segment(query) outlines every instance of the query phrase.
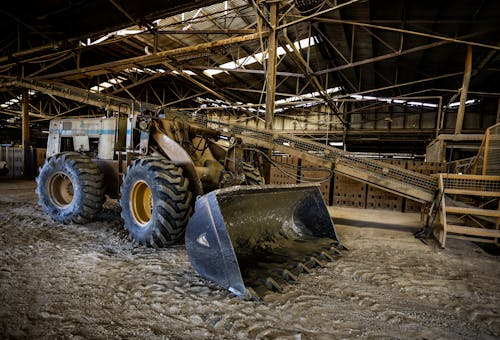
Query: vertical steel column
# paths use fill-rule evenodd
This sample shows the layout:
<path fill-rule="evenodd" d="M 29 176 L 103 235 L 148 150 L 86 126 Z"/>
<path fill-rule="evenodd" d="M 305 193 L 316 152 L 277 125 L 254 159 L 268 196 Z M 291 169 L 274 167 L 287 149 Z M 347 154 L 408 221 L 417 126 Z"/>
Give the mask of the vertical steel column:
<path fill-rule="evenodd" d="M 29 178 L 33 175 L 31 170 L 32 166 L 31 161 L 32 159 L 30 145 L 29 117 L 29 94 L 28 89 L 23 89 L 22 94 L 22 135 L 23 157 L 23 174 L 25 178 Z"/>
<path fill-rule="evenodd" d="M 269 4 L 269 13 L 270 17 L 269 20 L 271 25 L 270 32 L 268 39 L 268 56 L 266 78 L 266 101 L 265 124 L 266 129 L 272 129 L 273 125 L 275 105 L 276 79 L 277 59 L 277 33 L 276 29 L 277 25 L 278 2 L 274 1 Z"/>
<path fill-rule="evenodd" d="M 465 111 L 465 103 L 467 99 L 468 90 L 471 76 L 472 64 L 472 46 L 468 44 L 465 62 L 465 67 L 463 81 L 460 98 L 460 104 L 457 115 L 455 131 L 455 134 L 460 134 L 462 131 L 464 117 Z"/>

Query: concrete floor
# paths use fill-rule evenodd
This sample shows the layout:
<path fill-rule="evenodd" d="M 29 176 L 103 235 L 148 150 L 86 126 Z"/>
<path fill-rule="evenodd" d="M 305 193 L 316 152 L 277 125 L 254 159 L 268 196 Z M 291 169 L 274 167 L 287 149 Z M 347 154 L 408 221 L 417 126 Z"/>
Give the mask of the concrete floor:
<path fill-rule="evenodd" d="M 298 283 L 285 287 L 284 292 L 267 294 L 262 303 L 241 301 L 228 292 L 201 278 L 191 267 L 183 245 L 161 250 L 140 248 L 130 242 L 119 221 L 118 204 L 108 201 L 103 212 L 96 221 L 87 225 L 61 225 L 50 220 L 37 205 L 34 181 L 5 181 L 0 184 L 0 338 L 153 338 L 192 339 L 208 338 L 227 339 L 267 338 L 290 339 L 390 338 L 499 339 L 500 332 L 500 258 L 487 254 L 475 244 L 451 239 L 446 250 L 442 250 L 432 241 L 427 245 L 413 237 L 412 233 L 420 227 L 419 215 L 380 211 L 329 207 L 341 239 L 351 249 L 343 257 L 308 275 L 301 275 Z"/>

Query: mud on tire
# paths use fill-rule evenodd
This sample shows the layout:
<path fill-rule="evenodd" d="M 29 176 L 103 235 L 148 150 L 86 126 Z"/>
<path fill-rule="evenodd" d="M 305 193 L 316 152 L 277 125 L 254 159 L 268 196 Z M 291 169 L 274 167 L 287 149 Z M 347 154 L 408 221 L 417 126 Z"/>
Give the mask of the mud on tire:
<path fill-rule="evenodd" d="M 170 161 L 160 157 L 146 157 L 134 161 L 128 168 L 122 182 L 120 203 L 122 210 L 121 215 L 124 222 L 124 226 L 128 231 L 132 239 L 144 245 L 151 247 L 165 247 L 180 240 L 184 235 L 185 228 L 192 212 L 192 195 L 188 188 L 188 179 L 182 175 L 182 169 L 176 166 Z"/>
<path fill-rule="evenodd" d="M 260 171 L 256 168 L 251 165 L 251 164 L 244 162 L 243 165 L 243 170 L 245 177 L 245 184 L 250 185 L 261 185 L 265 184 L 264 178 L 261 175 Z"/>
<path fill-rule="evenodd" d="M 96 164 L 92 162 L 90 158 L 75 152 L 67 152 L 58 154 L 48 159 L 43 166 L 37 179 L 37 187 L 36 191 L 39 198 L 39 203 L 43 208 L 46 213 L 56 221 L 64 224 L 73 223 L 83 224 L 91 221 L 101 209 L 105 199 L 104 190 L 103 175 Z"/>

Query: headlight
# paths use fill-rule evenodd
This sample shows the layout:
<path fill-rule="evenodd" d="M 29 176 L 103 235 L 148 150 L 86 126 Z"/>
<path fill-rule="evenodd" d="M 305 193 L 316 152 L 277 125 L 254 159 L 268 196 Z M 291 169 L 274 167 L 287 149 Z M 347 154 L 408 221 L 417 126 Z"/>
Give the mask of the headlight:
<path fill-rule="evenodd" d="M 147 120 L 140 120 L 138 124 L 139 128 L 142 130 L 147 130 L 149 127 L 149 121 Z"/>

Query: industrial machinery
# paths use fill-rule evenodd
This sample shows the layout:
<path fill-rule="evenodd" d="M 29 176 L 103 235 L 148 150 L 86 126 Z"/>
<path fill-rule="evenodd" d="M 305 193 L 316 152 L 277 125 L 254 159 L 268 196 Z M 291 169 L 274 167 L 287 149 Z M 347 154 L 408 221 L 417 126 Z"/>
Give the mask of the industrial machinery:
<path fill-rule="evenodd" d="M 51 120 L 47 150 L 47 159 L 37 179 L 37 192 L 41 206 L 55 220 L 61 223 L 85 223 L 94 219 L 101 209 L 106 195 L 120 200 L 122 219 L 133 240 L 150 247 L 164 247 L 178 241 L 185 235 L 187 252 L 194 268 L 203 276 L 219 284 L 241 297 L 258 298 L 260 288 L 281 290 L 280 280 L 294 281 L 298 273 L 309 271 L 311 266 L 322 265 L 320 257 L 329 261 L 342 248 L 320 192 L 318 186 L 265 186 L 258 168 L 251 163 L 242 137 L 224 136 L 219 131 L 196 124 L 186 116 L 145 111 L 141 114 L 117 115 L 100 118 L 70 119 Z"/>

